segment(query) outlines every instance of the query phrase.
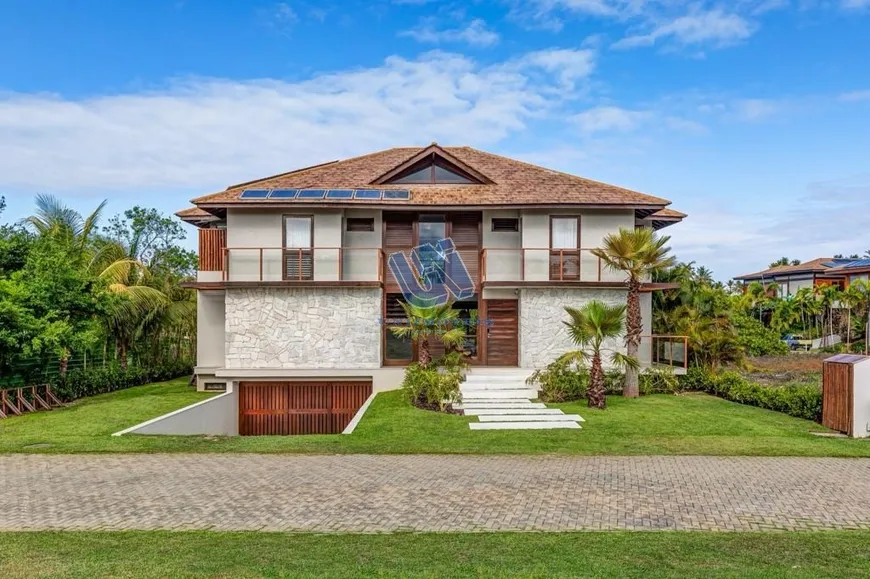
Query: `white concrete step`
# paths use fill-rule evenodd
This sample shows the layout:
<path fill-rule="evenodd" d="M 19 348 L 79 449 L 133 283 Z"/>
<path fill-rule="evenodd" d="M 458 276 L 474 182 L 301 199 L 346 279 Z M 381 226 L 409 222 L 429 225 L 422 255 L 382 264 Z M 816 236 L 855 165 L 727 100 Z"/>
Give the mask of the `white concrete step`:
<path fill-rule="evenodd" d="M 537 409 L 546 409 L 545 403 L 533 403 L 527 400 L 517 402 L 513 401 L 485 400 L 477 400 L 475 401 L 466 401 L 465 403 L 454 405 L 454 408 L 465 410 L 481 410 L 504 409 L 522 409 L 526 410 Z"/>
<path fill-rule="evenodd" d="M 491 422 L 469 423 L 470 430 L 509 430 L 532 429 L 581 429 L 581 426 L 576 422 L 563 421 L 559 422 L 533 421 L 535 422 Z"/>
<path fill-rule="evenodd" d="M 537 398 L 539 392 L 534 389 L 512 389 L 510 390 L 475 390 L 471 392 L 466 397 L 466 391 L 461 391 L 463 395 L 463 401 L 467 403 L 469 399 L 511 399 L 516 401 L 518 399 L 528 399 Z"/>
<path fill-rule="evenodd" d="M 467 374 L 465 381 L 467 383 L 488 383 L 511 382 L 525 382 L 529 375 L 527 374 Z"/>
<path fill-rule="evenodd" d="M 529 386 L 521 382 L 502 383 L 472 383 L 474 384 L 465 383 L 460 385 L 460 389 L 464 391 L 493 390 L 508 390 L 529 389 Z"/>
<path fill-rule="evenodd" d="M 523 415 L 480 415 L 478 420 L 482 423 L 493 422 L 535 422 L 542 421 L 553 422 L 568 421 L 583 422 L 584 420 L 578 415 L 560 415 L 546 414 L 542 415 L 536 414 L 527 414 Z"/>
<path fill-rule="evenodd" d="M 550 415 L 565 416 L 561 409 L 535 408 L 524 407 L 522 408 L 499 408 L 484 408 L 464 409 L 464 414 L 480 416 L 495 415 L 501 416 L 506 415 L 521 415 L 525 416 Z"/>

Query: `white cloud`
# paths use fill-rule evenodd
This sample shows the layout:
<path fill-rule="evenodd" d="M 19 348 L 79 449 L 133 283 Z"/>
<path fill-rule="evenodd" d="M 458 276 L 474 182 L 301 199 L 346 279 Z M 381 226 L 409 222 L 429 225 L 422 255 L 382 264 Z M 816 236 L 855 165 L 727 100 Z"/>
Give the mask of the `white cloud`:
<path fill-rule="evenodd" d="M 866 101 L 870 101 L 870 90 L 858 90 L 844 93 L 839 96 L 839 100 L 846 102 Z"/>
<path fill-rule="evenodd" d="M 613 48 L 626 49 L 653 45 L 660 41 L 672 40 L 680 45 L 695 45 L 709 43 L 719 46 L 725 46 L 749 38 L 755 32 L 755 25 L 735 13 L 727 13 L 718 8 L 709 11 L 697 10 L 669 21 L 656 25 L 649 33 L 627 37 L 613 44 Z"/>
<path fill-rule="evenodd" d="M 601 132 L 627 132 L 637 129 L 643 121 L 651 115 L 647 112 L 629 110 L 613 106 L 600 106 L 588 110 L 574 116 L 573 120 L 577 123 L 581 131 L 586 134 L 591 134 Z"/>
<path fill-rule="evenodd" d="M 774 115 L 781 112 L 783 105 L 779 102 L 767 99 L 756 99 L 743 99 L 735 101 L 732 105 L 732 109 L 737 118 L 744 121 L 754 121 L 763 119 Z"/>
<path fill-rule="evenodd" d="M 474 19 L 466 27 L 451 29 L 437 29 L 431 20 L 416 28 L 400 32 L 399 36 L 411 37 L 419 42 L 435 44 L 444 43 L 465 43 L 476 46 L 490 46 L 498 43 L 500 38 L 498 34 L 487 26 L 486 22 L 481 19 Z"/>
<path fill-rule="evenodd" d="M 870 0 L 842 0 L 842 4 L 844 8 L 849 9 L 857 9 L 866 8 L 870 7 Z"/>
<path fill-rule="evenodd" d="M 463 56 L 435 51 L 412 60 L 392 56 L 378 67 L 323 75 L 301 82 L 266 80 L 184 79 L 158 90 L 75 99 L 43 94 L 0 94 L 0 186 L 7 191 L 50 191 L 73 195 L 103 191 L 126 192 L 182 187 L 204 192 L 233 183 L 319 162 L 404 144 L 424 144 L 434 140 L 444 143 L 489 146 L 522 129 L 530 119 L 545 115 L 561 104 L 562 95 L 593 72 L 594 55 L 591 50 L 535 52 L 514 60 L 485 66 Z"/>

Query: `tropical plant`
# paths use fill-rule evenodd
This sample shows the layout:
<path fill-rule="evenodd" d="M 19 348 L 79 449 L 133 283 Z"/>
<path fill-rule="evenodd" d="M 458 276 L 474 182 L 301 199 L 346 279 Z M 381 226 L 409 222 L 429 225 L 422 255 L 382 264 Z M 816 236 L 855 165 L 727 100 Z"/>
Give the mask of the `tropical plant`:
<path fill-rule="evenodd" d="M 84 251 L 96 230 L 101 214 L 107 202 L 105 199 L 89 216 L 85 217 L 73 209 L 66 206 L 56 197 L 52 195 L 40 194 L 35 197 L 36 209 L 35 215 L 25 218 L 22 222 L 31 228 L 41 237 L 49 236 L 66 242 L 73 248 L 79 251 Z"/>
<path fill-rule="evenodd" d="M 640 295 L 641 283 L 652 276 L 655 272 L 672 267 L 676 262 L 675 258 L 668 255 L 670 248 L 666 246 L 670 239 L 668 236 L 657 237 L 654 231 L 648 228 L 632 229 L 621 228 L 618 234 L 610 234 L 605 237 L 602 247 L 592 251 L 611 270 L 624 272 L 628 275 L 627 314 L 625 341 L 627 355 L 633 359 L 637 358 L 642 332 L 642 316 L 640 306 Z M 625 386 L 622 394 L 627 397 L 639 397 L 638 372 L 637 368 L 627 367 Z"/>
<path fill-rule="evenodd" d="M 594 299 L 580 308 L 564 307 L 571 320 L 563 322 L 572 341 L 580 349 L 563 354 L 558 360 L 583 367 L 589 361 L 589 386 L 587 390 L 588 406 L 601 409 L 606 408 L 606 394 L 602 355 L 610 351 L 609 363 L 613 367 L 638 372 L 639 364 L 636 357 L 624 354 L 618 351 L 603 347 L 606 341 L 620 338 L 625 320 L 626 306 L 620 305 L 611 306 Z"/>
<path fill-rule="evenodd" d="M 400 338 L 408 339 L 417 344 L 418 348 L 419 361 L 422 366 L 429 366 L 432 361 L 430 346 L 430 339 L 437 339 L 447 347 L 458 347 L 464 343 L 465 331 L 458 323 L 459 311 L 452 308 L 452 303 L 447 303 L 435 306 L 423 307 L 404 302 L 399 302 L 405 313 L 405 324 L 390 327 L 394 335 Z"/>

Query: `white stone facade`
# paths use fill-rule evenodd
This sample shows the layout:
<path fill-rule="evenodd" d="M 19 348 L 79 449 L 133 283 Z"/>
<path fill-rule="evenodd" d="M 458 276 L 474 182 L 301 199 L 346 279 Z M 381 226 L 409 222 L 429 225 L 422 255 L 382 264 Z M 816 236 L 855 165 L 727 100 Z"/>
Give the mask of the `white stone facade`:
<path fill-rule="evenodd" d="M 381 290 L 377 288 L 252 288 L 248 289 L 227 289 L 226 294 L 226 368 L 242 369 L 368 369 L 381 367 Z"/>
<path fill-rule="evenodd" d="M 610 305 L 626 305 L 627 290 L 611 289 L 592 289 L 530 288 L 520 290 L 520 321 L 519 325 L 520 343 L 520 366 L 526 368 L 540 368 L 552 362 L 563 353 L 577 349 L 571 340 L 563 321 L 569 318 L 563 307 L 568 306 L 578 308 L 593 300 L 601 301 Z M 622 338 L 605 342 L 604 348 L 617 351 L 626 352 Z"/>

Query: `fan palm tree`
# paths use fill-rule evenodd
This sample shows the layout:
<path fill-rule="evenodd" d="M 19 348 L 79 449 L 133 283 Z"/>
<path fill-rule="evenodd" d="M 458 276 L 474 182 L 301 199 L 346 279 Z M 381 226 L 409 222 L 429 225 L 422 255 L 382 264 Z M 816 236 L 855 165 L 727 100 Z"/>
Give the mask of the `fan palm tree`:
<path fill-rule="evenodd" d="M 459 310 L 454 310 L 451 303 L 426 307 L 421 307 L 409 303 L 399 302 L 405 313 L 406 325 L 390 327 L 394 335 L 400 338 L 407 338 L 417 344 L 420 365 L 429 366 L 432 361 L 430 346 L 430 338 L 436 338 L 447 347 L 458 347 L 465 341 L 465 331 L 458 322 L 459 318 Z"/>
<path fill-rule="evenodd" d="M 622 334 L 626 311 L 626 306 L 621 305 L 611 306 L 598 301 L 591 301 L 579 309 L 565 306 L 565 310 L 570 315 L 570 321 L 563 321 L 574 344 L 581 349 L 562 354 L 560 361 L 577 364 L 584 364 L 590 361 L 590 382 L 587 390 L 588 406 L 601 409 L 606 408 L 606 396 L 602 358 L 604 352 L 611 351 L 610 362 L 612 366 L 638 372 L 639 364 L 635 357 L 604 348 L 604 342 L 609 339 L 617 339 Z"/>
<path fill-rule="evenodd" d="M 654 272 L 674 266 L 676 262 L 674 257 L 668 255 L 670 248 L 666 246 L 670 239 L 668 236 L 658 237 L 652 229 L 644 228 L 631 230 L 621 228 L 618 234 L 608 234 L 603 241 L 603 247 L 592 251 L 611 270 L 624 272 L 628 275 L 627 316 L 625 340 L 628 357 L 637 358 L 642 332 L 642 318 L 640 306 L 640 291 L 642 281 L 651 277 Z M 627 397 L 639 397 L 639 377 L 637 369 L 628 367 L 626 373 L 626 378 L 623 395 Z"/>

